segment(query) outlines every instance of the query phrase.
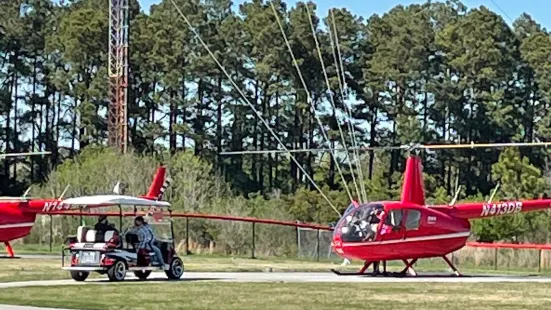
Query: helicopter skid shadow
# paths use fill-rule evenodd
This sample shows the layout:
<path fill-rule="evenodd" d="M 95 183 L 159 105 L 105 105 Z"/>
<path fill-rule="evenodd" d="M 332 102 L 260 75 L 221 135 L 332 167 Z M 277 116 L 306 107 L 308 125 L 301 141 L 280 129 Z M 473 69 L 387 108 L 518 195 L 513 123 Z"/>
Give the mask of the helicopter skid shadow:
<path fill-rule="evenodd" d="M 356 276 L 368 278 L 409 278 L 413 279 L 418 278 L 427 278 L 425 279 L 434 278 L 499 278 L 504 276 L 502 275 L 474 274 L 467 275 L 465 274 L 459 275 L 459 276 L 452 273 L 443 273 L 439 274 L 431 273 L 419 273 L 415 276 L 408 274 L 400 273 L 396 272 L 378 273 L 368 273 L 340 272 L 336 270 L 330 270 L 334 273 L 339 276 Z M 542 277 L 540 275 L 529 274 L 531 275 L 516 276 L 521 278 L 524 277 Z"/>
<path fill-rule="evenodd" d="M 12 257 L 3 255 L 1 257 L 0 255 L 0 259 L 21 259 L 21 257 L 17 256 Z"/>
<path fill-rule="evenodd" d="M 439 278 L 443 279 L 458 278 L 456 279 L 475 278 L 481 278 L 489 279 L 494 278 L 498 279 L 503 277 L 512 278 L 540 278 L 543 276 L 534 274 L 513 276 L 509 275 L 499 275 L 477 274 L 473 274 L 467 275 L 463 274 L 459 276 L 452 274 L 418 274 L 415 276 L 408 274 L 409 275 L 397 274 L 390 274 L 384 275 L 380 274 L 376 275 L 372 274 L 365 274 L 359 276 L 369 278 L 393 278 L 416 279 L 435 279 Z"/>
<path fill-rule="evenodd" d="M 132 283 L 171 283 L 190 282 L 207 281 L 211 281 L 224 280 L 220 278 L 209 278 L 205 277 L 201 278 L 197 277 L 198 278 L 185 278 L 174 280 L 160 278 L 156 278 L 143 280 L 133 278 L 131 279 L 125 279 L 124 281 L 118 282 L 109 281 L 108 279 L 104 279 L 91 281 L 87 281 L 87 283 L 94 284 L 109 284 Z"/>

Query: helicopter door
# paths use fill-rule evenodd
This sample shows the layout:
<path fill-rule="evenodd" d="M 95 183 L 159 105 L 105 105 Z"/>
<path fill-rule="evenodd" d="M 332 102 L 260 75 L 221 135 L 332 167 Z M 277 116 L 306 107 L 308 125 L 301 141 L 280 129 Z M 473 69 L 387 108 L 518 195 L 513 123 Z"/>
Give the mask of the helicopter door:
<path fill-rule="evenodd" d="M 403 210 L 390 210 L 384 219 L 383 223 L 379 229 L 379 235 L 381 241 L 395 240 L 404 239 L 405 237 L 405 230 L 403 226 Z"/>
<path fill-rule="evenodd" d="M 406 238 L 410 238 L 419 237 L 423 236 L 423 231 L 420 231 L 421 225 L 421 221 L 422 213 L 420 210 L 416 210 L 410 209 L 411 210 L 407 210 L 405 222 L 406 236 Z"/>

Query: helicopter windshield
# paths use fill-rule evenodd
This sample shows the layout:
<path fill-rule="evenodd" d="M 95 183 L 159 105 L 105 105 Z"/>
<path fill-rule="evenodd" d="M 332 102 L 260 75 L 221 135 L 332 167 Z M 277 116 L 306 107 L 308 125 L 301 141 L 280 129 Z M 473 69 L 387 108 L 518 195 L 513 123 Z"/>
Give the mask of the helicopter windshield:
<path fill-rule="evenodd" d="M 337 224 L 333 233 L 334 238 L 338 236 L 344 242 L 360 242 L 373 241 L 376 237 L 377 230 L 380 220 L 380 215 L 385 208 L 382 204 L 373 203 L 369 204 L 363 204 L 357 207 L 352 203 L 346 210 L 343 216 Z"/>

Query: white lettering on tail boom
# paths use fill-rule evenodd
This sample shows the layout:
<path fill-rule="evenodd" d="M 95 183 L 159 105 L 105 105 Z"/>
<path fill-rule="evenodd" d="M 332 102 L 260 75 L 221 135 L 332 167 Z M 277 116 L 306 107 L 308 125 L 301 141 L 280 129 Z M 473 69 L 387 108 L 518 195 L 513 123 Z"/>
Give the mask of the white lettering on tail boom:
<path fill-rule="evenodd" d="M 523 203 L 518 201 L 516 202 L 506 202 L 495 204 L 483 204 L 482 208 L 481 217 L 498 215 L 511 214 L 518 213 L 522 211 Z"/>
<path fill-rule="evenodd" d="M 57 211 L 68 210 L 70 209 L 70 205 L 65 205 L 61 203 L 59 202 L 61 201 L 53 201 L 49 202 L 46 202 L 43 207 L 42 212 Z"/>

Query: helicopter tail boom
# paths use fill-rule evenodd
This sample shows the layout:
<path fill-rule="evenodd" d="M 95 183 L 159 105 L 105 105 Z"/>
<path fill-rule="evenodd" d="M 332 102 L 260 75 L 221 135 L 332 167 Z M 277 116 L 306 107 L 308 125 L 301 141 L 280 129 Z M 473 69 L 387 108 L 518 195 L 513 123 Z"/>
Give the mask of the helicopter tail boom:
<path fill-rule="evenodd" d="M 535 200 L 516 200 L 493 202 L 483 202 L 459 204 L 452 206 L 445 205 L 439 206 L 434 206 L 434 208 L 439 209 L 457 218 L 470 219 L 485 218 L 519 213 L 522 212 L 528 212 L 542 210 L 551 208 L 551 199 L 539 199 Z"/>
<path fill-rule="evenodd" d="M 52 211 L 58 211 L 65 210 L 61 198 L 39 199 L 25 198 L 15 197 L 10 199 L 5 198 L 2 202 L 5 204 L 13 204 L 14 206 L 18 206 L 26 213 L 37 213 L 46 214 Z M 166 178 L 166 168 L 161 165 L 157 170 L 152 182 L 146 195 L 139 196 L 142 198 L 156 201 L 161 200 L 166 189 L 170 185 L 171 181 L 169 178 Z"/>

